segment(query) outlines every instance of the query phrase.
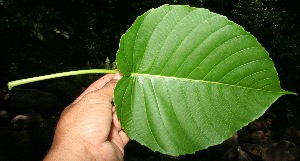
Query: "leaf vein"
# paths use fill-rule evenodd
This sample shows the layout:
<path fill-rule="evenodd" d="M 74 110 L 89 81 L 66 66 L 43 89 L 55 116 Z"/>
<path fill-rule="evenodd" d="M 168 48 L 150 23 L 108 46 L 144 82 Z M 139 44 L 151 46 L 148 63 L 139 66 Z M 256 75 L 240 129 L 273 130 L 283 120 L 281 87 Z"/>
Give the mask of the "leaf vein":
<path fill-rule="evenodd" d="M 191 112 L 189 106 L 190 108 L 189 101 L 187 101 L 187 98 L 185 92 L 184 94 L 184 89 L 181 82 L 180 81 L 179 85 L 181 89 L 180 92 L 182 93 L 183 99 L 185 103 L 187 106 L 187 111 L 190 115 L 194 123 L 196 123 L 196 121 L 194 117 Z M 187 135 L 191 143 L 193 143 L 193 139 L 188 135 L 188 132 Z M 198 126 L 197 123 L 196 125 Z"/>
<path fill-rule="evenodd" d="M 223 26 L 217 30 L 213 32 L 210 32 L 212 33 L 203 40 L 205 41 L 202 41 L 202 43 L 198 45 L 198 46 L 194 48 L 193 52 L 204 44 L 204 42 L 208 40 L 208 38 L 209 38 L 213 35 L 217 34 L 219 32 L 224 28 L 228 26 L 233 26 L 232 24 L 228 24 L 224 26 Z M 189 74 L 187 77 L 190 77 L 191 73 L 193 73 L 204 61 L 210 54 L 212 51 L 209 52 L 204 54 L 206 54 L 206 55 L 198 64 Z"/>
<path fill-rule="evenodd" d="M 202 80 L 198 79 L 200 80 L 191 79 L 187 78 L 182 78 L 170 76 L 153 75 L 151 74 L 136 73 L 132 73 L 131 76 L 132 77 L 154 77 L 170 79 L 174 79 L 184 81 L 188 81 L 200 83 L 211 84 L 217 84 L 231 87 L 240 88 L 248 89 L 253 90 L 259 90 L 270 93 L 276 93 L 275 91 L 263 90 L 263 89 L 247 87 L 245 86 L 240 86 L 235 84 L 231 84 L 219 82 L 210 81 Z M 277 92 L 277 93 L 284 93 L 286 92 Z"/>
<path fill-rule="evenodd" d="M 171 136 L 172 132 L 167 128 L 165 121 L 162 116 L 159 103 L 158 102 L 158 98 L 157 93 L 154 87 L 155 87 L 155 86 L 152 79 L 150 79 L 152 86 L 153 91 L 154 91 L 156 103 L 157 110 L 159 111 L 160 120 L 163 120 L 161 121 L 163 125 L 165 130 L 166 130 L 168 135 L 169 135 L 170 138 L 173 138 L 172 134 Z M 172 139 L 172 141 L 178 141 L 176 139 Z M 176 142 L 176 144 L 180 144 L 177 142 Z"/>
<path fill-rule="evenodd" d="M 263 70 L 261 70 L 254 73 L 248 75 L 243 78 L 236 83 L 236 85 L 237 85 L 244 80 L 250 77 L 252 77 L 263 72 L 269 71 L 265 69 Z M 252 83 L 252 85 L 250 87 L 254 85 Z M 261 80 L 260 80 L 258 81 L 263 81 Z M 254 82 L 254 84 L 255 84 L 255 83 Z"/>
<path fill-rule="evenodd" d="M 147 127 L 149 128 L 150 133 L 158 148 L 162 149 L 164 152 L 164 150 L 160 145 L 155 137 L 154 133 L 153 135 L 153 130 L 151 129 L 152 125 L 151 127 L 149 121 L 150 120 L 148 115 L 149 113 L 148 111 L 147 113 L 148 106 L 146 104 L 146 100 L 147 100 L 145 95 L 145 91 L 143 89 L 142 84 L 139 83 L 139 87 L 140 86 L 142 90 L 141 92 L 144 98 L 145 102 L 144 101 L 145 105 L 144 108 L 145 106 L 146 116 L 146 121 L 148 125 Z M 140 82 L 139 80 L 138 82 Z"/>
<path fill-rule="evenodd" d="M 150 73 L 151 73 L 154 67 L 154 65 L 156 61 L 161 54 L 165 54 L 161 52 L 160 52 L 162 48 L 166 42 L 167 41 L 174 30 L 180 23 L 180 22 L 186 18 L 191 12 L 188 12 L 190 13 L 186 15 L 180 19 L 176 25 L 173 25 L 173 28 L 172 28 L 167 36 L 161 44 L 158 54 L 159 53 L 158 55 L 157 53 L 152 64 L 150 68 Z"/>
<path fill-rule="evenodd" d="M 180 45 L 177 45 L 174 51 L 163 66 L 163 67 L 160 74 L 162 74 L 162 73 L 167 65 L 174 56 L 174 55 L 181 45 L 183 41 L 187 39 L 188 35 L 192 33 L 192 31 L 194 31 L 198 27 L 204 23 L 209 21 L 206 21 L 212 18 L 216 17 L 216 15 L 213 16 L 206 19 L 201 23 L 196 26 L 195 27 L 183 40 L 182 38 Z M 179 67 L 175 73 L 177 73 L 180 68 L 183 64 L 183 62 L 180 67 Z M 193 50 L 194 51 L 196 48 Z"/>
<path fill-rule="evenodd" d="M 139 70 L 144 61 L 146 53 L 145 55 L 145 51 L 147 51 L 149 44 L 150 41 L 153 35 L 153 33 L 158 29 L 156 28 L 160 25 L 156 25 L 154 29 L 151 31 L 151 35 L 145 44 L 147 44 L 147 46 L 145 48 L 143 53 L 144 53 L 141 60 L 140 60 L 139 64 L 136 65 L 137 69 L 136 67 L 136 71 L 140 71 Z M 169 13 L 172 13 L 170 12 L 174 9 L 172 8 L 171 10 L 166 13 L 166 14 L 162 16 L 160 22 L 158 24 L 162 22 Z M 134 43 L 136 46 L 136 40 L 138 39 L 135 39 L 135 43 Z M 141 31 L 140 29 L 139 31 Z"/>
<path fill-rule="evenodd" d="M 165 82 L 165 86 L 168 94 L 168 97 L 170 101 L 171 106 L 170 106 L 173 110 L 172 109 L 174 116 L 175 114 L 175 117 L 180 127 L 180 129 L 182 129 L 180 132 L 184 133 L 184 136 L 187 136 L 189 140 L 190 144 L 193 144 L 193 139 L 191 139 L 181 122 L 178 118 L 178 114 L 177 116 L 176 111 L 174 108 L 174 103 L 172 101 L 169 87 L 166 82 L 168 81 L 163 81 Z"/>
<path fill-rule="evenodd" d="M 203 140 L 209 141 L 209 137 L 206 135 L 205 131 L 201 130 L 203 129 L 203 125 L 202 127 L 198 127 L 200 126 L 197 124 L 198 128 L 200 131 L 202 137 L 202 141 Z M 200 90 L 199 88 L 195 88 L 195 92 L 196 92 L 198 97 L 196 98 L 198 99 L 197 104 L 201 104 L 199 103 L 202 102 L 200 98 L 201 96 L 199 89 Z M 204 111 L 199 111 L 202 113 Z M 199 105 L 200 107 L 202 106 L 200 105 Z M 201 116 L 203 114 L 199 115 Z M 198 109 L 200 109 L 199 107 Z M 201 119 L 203 119 L 202 117 Z M 202 120 L 201 122 L 203 122 Z"/>
<path fill-rule="evenodd" d="M 257 46 L 255 46 L 251 47 L 245 48 L 234 53 L 230 55 L 214 66 L 210 71 L 205 74 L 207 75 L 204 75 L 203 79 L 205 79 L 205 77 L 210 74 L 210 72 L 223 62 L 232 56 L 233 56 L 241 52 L 249 49 L 258 48 Z M 217 49 L 221 46 L 225 44 L 225 43 L 230 41 L 231 40 L 241 36 L 249 36 L 247 35 L 239 35 L 235 37 L 234 37 L 230 39 L 229 39 L 217 47 L 212 51 L 211 52 L 211 53 Z"/>

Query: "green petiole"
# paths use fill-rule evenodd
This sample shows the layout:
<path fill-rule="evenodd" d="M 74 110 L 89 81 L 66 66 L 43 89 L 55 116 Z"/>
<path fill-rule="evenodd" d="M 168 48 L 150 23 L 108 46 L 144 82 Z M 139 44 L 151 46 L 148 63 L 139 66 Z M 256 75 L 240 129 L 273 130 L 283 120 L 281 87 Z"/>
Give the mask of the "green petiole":
<path fill-rule="evenodd" d="M 87 74 L 93 74 L 97 73 L 97 74 L 101 73 L 110 74 L 114 74 L 118 71 L 115 70 L 99 69 L 92 69 L 88 70 L 84 70 L 72 71 L 59 73 L 47 75 L 35 77 L 13 81 L 7 83 L 8 87 L 8 89 L 11 89 L 16 86 L 33 82 L 49 79 L 61 77 L 74 75 Z"/>

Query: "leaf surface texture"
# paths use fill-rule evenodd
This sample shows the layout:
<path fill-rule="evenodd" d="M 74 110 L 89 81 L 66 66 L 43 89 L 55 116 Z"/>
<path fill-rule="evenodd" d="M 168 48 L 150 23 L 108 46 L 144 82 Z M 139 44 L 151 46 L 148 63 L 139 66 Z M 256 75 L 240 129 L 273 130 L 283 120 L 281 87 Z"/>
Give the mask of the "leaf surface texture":
<path fill-rule="evenodd" d="M 115 90 L 114 99 L 117 109 L 117 114 L 122 126 L 130 138 L 135 140 L 155 151 L 174 156 L 193 153 L 198 150 L 204 149 L 210 146 L 218 144 L 230 137 L 232 134 L 263 114 L 270 105 L 281 96 L 290 93 L 281 89 L 278 77 L 274 65 L 267 52 L 250 33 L 246 32 L 242 27 L 230 21 L 225 17 L 201 8 L 194 8 L 187 6 L 179 6 L 166 5 L 153 9 L 138 17 L 131 28 L 122 36 L 117 56 L 117 66 L 123 76 L 119 81 Z"/>

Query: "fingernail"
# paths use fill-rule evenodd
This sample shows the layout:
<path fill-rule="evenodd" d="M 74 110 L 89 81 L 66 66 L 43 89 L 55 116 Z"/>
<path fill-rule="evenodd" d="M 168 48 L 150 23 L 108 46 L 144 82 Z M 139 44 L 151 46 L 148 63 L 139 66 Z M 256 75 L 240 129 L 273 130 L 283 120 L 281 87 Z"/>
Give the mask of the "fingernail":
<path fill-rule="evenodd" d="M 115 79 L 119 80 L 122 76 L 120 72 L 116 72 L 118 73 L 114 74 L 113 79 Z"/>

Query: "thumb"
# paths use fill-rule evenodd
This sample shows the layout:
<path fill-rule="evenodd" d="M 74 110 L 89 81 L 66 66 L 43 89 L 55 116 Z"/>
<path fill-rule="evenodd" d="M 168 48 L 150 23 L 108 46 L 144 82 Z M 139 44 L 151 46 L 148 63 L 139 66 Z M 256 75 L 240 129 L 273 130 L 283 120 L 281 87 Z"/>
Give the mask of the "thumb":
<path fill-rule="evenodd" d="M 107 103 L 111 103 L 113 101 L 113 97 L 114 89 L 116 85 L 118 80 L 114 79 L 112 79 L 107 83 L 100 89 L 93 91 L 92 91 L 88 93 L 82 97 L 81 102 L 88 102 L 90 104 L 97 104 L 101 102 L 102 103 L 106 102 Z"/>
<path fill-rule="evenodd" d="M 113 100 L 113 96 L 114 90 L 118 81 L 119 80 L 113 79 L 112 79 L 99 90 L 94 91 L 99 94 L 99 100 L 107 101 L 112 102 Z"/>

